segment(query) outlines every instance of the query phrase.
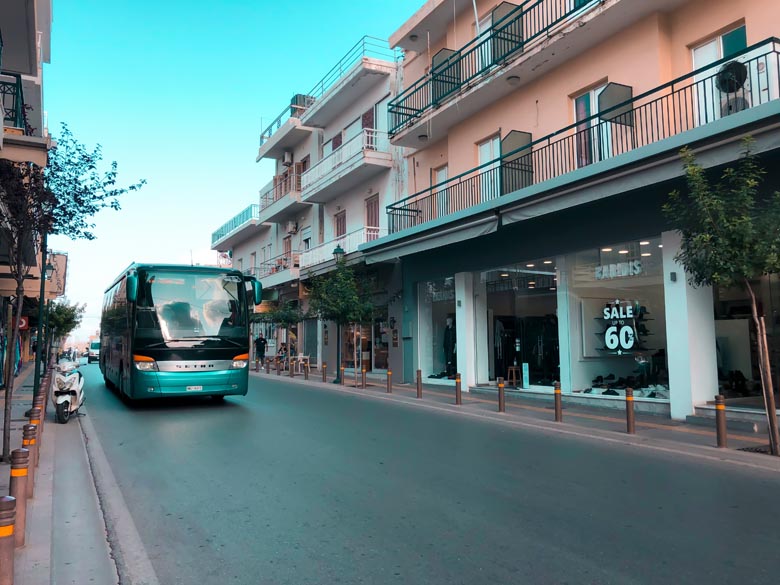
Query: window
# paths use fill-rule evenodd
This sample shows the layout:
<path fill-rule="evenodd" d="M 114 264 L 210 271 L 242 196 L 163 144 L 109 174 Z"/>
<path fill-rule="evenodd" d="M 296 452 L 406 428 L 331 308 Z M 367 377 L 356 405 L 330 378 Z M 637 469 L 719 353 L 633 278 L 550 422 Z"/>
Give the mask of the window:
<path fill-rule="evenodd" d="M 744 25 L 723 34 L 719 35 L 700 45 L 692 49 L 693 63 L 694 70 L 707 66 L 723 58 L 726 58 L 739 52 L 747 47 L 746 29 Z"/>
<path fill-rule="evenodd" d="M 237 267 L 239 271 L 243 271 L 243 259 L 241 258 L 240 257 L 237 261 Z"/>
<path fill-rule="evenodd" d="M 492 11 L 479 20 L 475 36 L 477 36 L 479 45 L 478 52 L 479 71 L 488 68 L 492 63 L 492 42 L 491 38 L 492 30 Z"/>
<path fill-rule="evenodd" d="M 365 204 L 366 215 L 365 219 L 366 233 L 366 241 L 372 241 L 378 238 L 379 234 L 379 197 L 377 194 L 366 199 Z"/>
<path fill-rule="evenodd" d="M 588 119 L 598 113 L 598 97 L 607 85 L 603 85 L 586 92 L 574 98 L 575 119 L 578 123 L 576 133 L 577 168 L 582 167 L 609 158 L 611 151 L 611 128 L 609 123 L 602 123 L 598 118 Z"/>
<path fill-rule="evenodd" d="M 338 213 L 334 215 L 334 233 L 335 237 L 343 237 L 346 233 L 346 212 L 345 210 Z"/>
<path fill-rule="evenodd" d="M 436 187 L 444 183 L 448 178 L 448 165 L 443 166 L 433 170 L 433 181 L 435 196 L 435 208 L 433 217 L 440 217 L 448 214 L 448 208 L 447 191 L 446 186 Z"/>
<path fill-rule="evenodd" d="M 291 254 L 292 250 L 292 245 L 291 236 L 286 236 L 288 237 L 283 238 L 283 254 L 285 258 L 289 258 Z"/>
<path fill-rule="evenodd" d="M 746 30 L 744 25 L 717 36 L 692 49 L 692 61 L 694 70 L 705 68 L 722 59 L 727 58 L 747 47 Z M 695 76 L 698 118 L 695 125 L 702 125 L 718 119 L 724 114 L 724 106 L 721 102 L 722 95 L 716 84 L 716 72 L 715 68 L 709 68 Z M 729 114 L 730 110 L 726 105 L 725 113 Z M 746 96 L 732 96 L 742 98 Z"/>
<path fill-rule="evenodd" d="M 252 252 L 250 255 L 250 263 L 249 270 L 251 270 L 253 275 L 256 269 L 257 265 L 256 258 L 256 252 Z"/>
<path fill-rule="evenodd" d="M 311 227 L 307 226 L 302 229 L 301 232 L 302 250 L 305 251 L 311 249 Z"/>
<path fill-rule="evenodd" d="M 481 178 L 479 199 L 470 204 L 492 200 L 500 196 L 500 161 L 496 160 L 500 157 L 500 135 L 496 135 L 478 144 L 478 163 L 480 167 L 480 174 Z M 481 165 L 492 161 L 496 161 L 494 163 L 483 167 Z"/>

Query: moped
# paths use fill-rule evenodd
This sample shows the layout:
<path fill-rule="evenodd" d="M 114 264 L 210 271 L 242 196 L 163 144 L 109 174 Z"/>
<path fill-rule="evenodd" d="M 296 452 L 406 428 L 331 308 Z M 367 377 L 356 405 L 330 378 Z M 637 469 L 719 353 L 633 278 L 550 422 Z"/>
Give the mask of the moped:
<path fill-rule="evenodd" d="M 83 391 L 84 379 L 78 368 L 78 362 L 68 361 L 62 361 L 56 367 L 51 386 L 51 400 L 54 405 L 57 422 L 63 424 L 67 423 L 71 415 L 79 410 L 86 398 Z"/>

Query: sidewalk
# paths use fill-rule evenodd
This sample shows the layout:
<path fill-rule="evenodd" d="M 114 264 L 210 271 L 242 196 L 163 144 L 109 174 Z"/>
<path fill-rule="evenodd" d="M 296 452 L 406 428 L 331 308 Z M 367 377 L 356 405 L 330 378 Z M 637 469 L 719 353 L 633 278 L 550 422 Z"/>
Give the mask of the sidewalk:
<path fill-rule="evenodd" d="M 563 423 L 554 422 L 553 396 L 533 398 L 506 393 L 506 413 L 498 413 L 498 394 L 496 389 L 480 389 L 479 393 L 462 392 L 462 406 L 455 406 L 455 389 L 423 383 L 422 399 L 416 399 L 416 384 L 392 384 L 392 394 L 386 394 L 386 378 L 378 379 L 372 376 L 365 389 L 355 386 L 354 376 L 346 376 L 346 385 L 334 385 L 330 376 L 324 385 L 319 371 L 311 372 L 307 382 L 299 373 L 292 379 L 285 372 L 278 377 L 274 370 L 271 374 L 251 371 L 252 376 L 332 390 L 403 403 L 409 405 L 473 417 L 488 421 L 580 436 L 584 439 L 599 439 L 652 447 L 672 452 L 694 452 L 706 457 L 737 462 L 741 461 L 780 471 L 780 458 L 742 450 L 768 448 L 768 439 L 765 433 L 744 433 L 728 431 L 728 449 L 718 449 L 714 419 L 711 428 L 672 420 L 664 416 L 636 412 L 636 435 L 627 435 L 625 411 L 619 410 L 568 404 L 563 394 Z"/>

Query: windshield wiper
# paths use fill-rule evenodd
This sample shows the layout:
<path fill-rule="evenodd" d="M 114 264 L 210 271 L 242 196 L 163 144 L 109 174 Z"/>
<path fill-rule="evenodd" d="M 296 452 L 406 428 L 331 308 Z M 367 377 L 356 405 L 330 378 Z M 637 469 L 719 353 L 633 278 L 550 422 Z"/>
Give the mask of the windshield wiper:
<path fill-rule="evenodd" d="M 225 342 L 230 343 L 237 346 L 242 346 L 239 342 L 223 337 L 203 336 L 205 337 L 191 337 L 184 339 L 187 340 L 209 341 L 216 342 Z"/>

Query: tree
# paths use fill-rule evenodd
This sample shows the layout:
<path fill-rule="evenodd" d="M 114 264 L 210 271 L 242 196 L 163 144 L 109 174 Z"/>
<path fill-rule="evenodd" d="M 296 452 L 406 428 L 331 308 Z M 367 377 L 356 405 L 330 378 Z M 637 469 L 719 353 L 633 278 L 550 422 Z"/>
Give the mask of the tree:
<path fill-rule="evenodd" d="M 65 338 L 71 333 L 80 325 L 86 306 L 77 304 L 69 304 L 67 300 L 63 300 L 52 304 L 49 313 L 49 339 L 56 340 Z"/>
<path fill-rule="evenodd" d="M 35 262 L 35 245 L 45 252 L 47 235 L 62 234 L 74 239 L 84 238 L 91 240 L 95 237 L 91 230 L 94 226 L 88 219 L 103 208 L 120 209 L 119 196 L 142 188 L 144 180 L 126 187 L 117 187 L 117 162 L 112 162 L 106 172 L 99 169 L 103 153 L 99 145 L 90 151 L 73 136 L 67 126 L 63 124 L 55 145 L 49 153 L 49 167 L 43 168 L 31 162 L 19 163 L 0 159 L 0 208 L 4 213 L 0 229 L 0 234 L 9 252 L 9 271 L 16 284 L 12 340 L 18 338 L 24 292 L 24 282 Z M 5 399 L 2 460 L 10 461 L 10 418 L 14 381 L 12 376 L 5 390 Z"/>
<path fill-rule="evenodd" d="M 744 141 L 744 152 L 736 165 L 725 169 L 717 183 L 712 184 L 701 166 L 696 163 L 693 153 L 687 148 L 681 151 L 688 190 L 672 192 L 663 211 L 682 235 L 681 249 L 676 258 L 684 267 L 693 286 L 719 286 L 744 288 L 750 298 L 752 318 L 757 333 L 759 370 L 769 430 L 770 447 L 773 455 L 780 455 L 780 444 L 764 315 L 757 302 L 751 281 L 765 275 L 780 272 L 780 192 L 767 196 L 760 193 L 759 188 L 764 172 L 751 150 L 752 142 L 749 138 Z"/>
<path fill-rule="evenodd" d="M 358 280 L 353 270 L 342 259 L 337 262 L 336 269 L 328 273 L 310 278 L 309 284 L 310 288 L 309 299 L 309 313 L 313 316 L 322 320 L 335 322 L 337 326 L 337 374 L 334 383 L 340 383 L 341 351 L 341 327 L 353 323 L 364 323 L 371 318 L 373 311 L 373 304 L 370 297 L 372 284 L 371 279 L 362 279 Z"/>

